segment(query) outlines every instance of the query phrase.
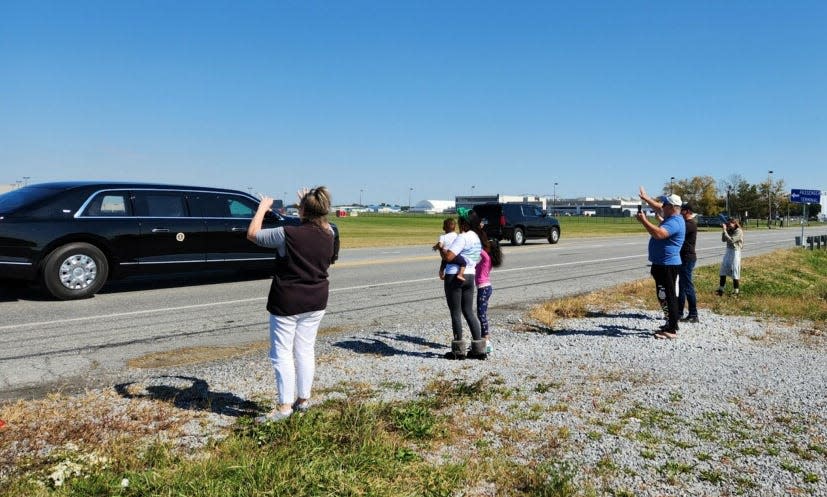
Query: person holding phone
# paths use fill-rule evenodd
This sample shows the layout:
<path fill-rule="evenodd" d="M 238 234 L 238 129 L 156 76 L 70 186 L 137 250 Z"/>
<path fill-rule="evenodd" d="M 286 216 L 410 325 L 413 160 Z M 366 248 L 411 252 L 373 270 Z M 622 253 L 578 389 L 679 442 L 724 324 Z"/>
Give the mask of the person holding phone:
<path fill-rule="evenodd" d="M 667 322 L 653 335 L 657 339 L 673 339 L 677 337 L 679 314 L 676 286 L 677 278 L 681 268 L 680 251 L 685 238 L 685 220 L 680 216 L 681 198 L 677 194 L 664 195 L 655 200 L 649 197 L 641 185 L 640 190 L 640 198 L 653 208 L 662 220 L 659 225 L 654 225 L 643 212 L 639 212 L 636 217 L 650 235 L 648 250 L 649 259 L 652 264 L 650 272 L 656 284 L 656 295 L 667 317 Z"/>

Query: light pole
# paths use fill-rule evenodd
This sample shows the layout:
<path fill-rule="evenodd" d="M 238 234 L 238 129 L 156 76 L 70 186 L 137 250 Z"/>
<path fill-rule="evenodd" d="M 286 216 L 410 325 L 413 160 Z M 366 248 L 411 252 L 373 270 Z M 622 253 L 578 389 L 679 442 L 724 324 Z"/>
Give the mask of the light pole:
<path fill-rule="evenodd" d="M 558 182 L 554 182 L 553 185 L 553 198 L 552 203 L 553 209 L 552 209 L 554 212 L 554 207 L 556 207 L 556 189 L 558 185 Z"/>
<path fill-rule="evenodd" d="M 726 196 L 726 212 L 727 216 L 731 216 L 730 211 L 730 201 L 731 187 L 727 185 Z"/>
<path fill-rule="evenodd" d="M 674 193 L 674 189 L 673 185 L 675 178 L 673 175 L 671 178 L 670 176 L 670 194 Z"/>
<path fill-rule="evenodd" d="M 27 186 L 28 182 L 28 181 L 30 178 L 30 176 L 23 176 L 23 186 Z"/>
<path fill-rule="evenodd" d="M 475 185 L 471 185 L 471 195 L 473 198 L 475 191 Z"/>
<path fill-rule="evenodd" d="M 769 169 L 768 174 L 768 224 L 767 222 L 768 229 L 771 229 L 772 211 L 772 177 L 773 171 Z"/>
<path fill-rule="evenodd" d="M 362 202 L 363 189 L 360 189 L 360 193 L 359 202 L 360 208 L 363 205 Z"/>
<path fill-rule="evenodd" d="M 410 187 L 409 190 L 408 207 L 408 212 L 410 212 L 411 206 L 411 196 L 413 189 L 413 187 Z"/>

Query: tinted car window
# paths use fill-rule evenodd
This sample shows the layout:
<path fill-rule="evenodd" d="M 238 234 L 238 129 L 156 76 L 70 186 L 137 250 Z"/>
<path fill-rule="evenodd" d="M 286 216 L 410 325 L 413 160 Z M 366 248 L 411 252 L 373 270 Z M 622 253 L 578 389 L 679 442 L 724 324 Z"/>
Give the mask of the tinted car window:
<path fill-rule="evenodd" d="M 90 202 L 82 214 L 82 216 L 127 216 L 131 215 L 131 208 L 127 192 L 102 192 L 95 196 Z"/>
<path fill-rule="evenodd" d="M 538 217 L 542 217 L 542 211 L 539 207 L 531 205 L 532 206 L 524 206 L 525 215 L 527 216 Z"/>
<path fill-rule="evenodd" d="M 253 218 L 258 206 L 254 204 L 251 200 L 235 196 L 231 196 L 227 199 L 230 216 L 236 218 Z"/>
<path fill-rule="evenodd" d="M 14 212 L 24 206 L 29 206 L 49 197 L 61 190 L 55 189 L 36 187 L 23 187 L 0 195 L 0 214 L 6 214 Z"/>
<path fill-rule="evenodd" d="M 136 215 L 146 217 L 187 217 L 187 209 L 183 192 L 136 192 L 135 197 L 135 207 Z"/>
<path fill-rule="evenodd" d="M 251 219 L 258 207 L 252 200 L 247 198 L 229 194 L 219 194 L 215 195 L 210 195 L 200 196 L 199 201 L 203 204 L 204 216 L 215 218 L 229 218 L 227 217 Z"/>

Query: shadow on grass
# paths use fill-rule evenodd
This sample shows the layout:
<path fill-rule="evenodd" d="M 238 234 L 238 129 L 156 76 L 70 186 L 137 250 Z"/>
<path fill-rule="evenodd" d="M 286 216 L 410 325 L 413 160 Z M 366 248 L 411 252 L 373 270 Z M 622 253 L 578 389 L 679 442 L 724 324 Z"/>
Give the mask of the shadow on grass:
<path fill-rule="evenodd" d="M 131 382 L 115 385 L 116 392 L 121 396 L 128 399 L 148 399 L 164 401 L 182 409 L 206 411 L 234 417 L 253 416 L 263 412 L 263 408 L 253 401 L 247 400 L 227 392 L 215 392 L 211 391 L 207 382 L 199 378 L 184 376 L 158 376 L 142 382 Z"/>

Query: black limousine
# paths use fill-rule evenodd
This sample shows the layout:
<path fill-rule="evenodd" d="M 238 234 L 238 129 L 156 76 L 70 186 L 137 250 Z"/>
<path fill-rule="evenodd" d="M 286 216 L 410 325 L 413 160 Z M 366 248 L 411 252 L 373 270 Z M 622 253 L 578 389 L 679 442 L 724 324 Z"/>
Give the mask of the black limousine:
<path fill-rule="evenodd" d="M 257 246 L 246 238 L 247 227 L 258 206 L 259 200 L 244 192 L 228 189 L 141 183 L 87 182 L 44 183 L 26 186 L 0 195 L 0 281 L 21 280 L 40 283 L 55 298 L 65 300 L 91 297 L 110 279 L 139 274 L 188 272 L 212 269 L 253 270 L 273 270 L 275 251 Z M 265 216 L 264 228 L 300 224 L 298 218 L 271 212 Z M 334 227 L 334 261 L 338 257 L 339 243 L 338 230 Z"/>

